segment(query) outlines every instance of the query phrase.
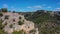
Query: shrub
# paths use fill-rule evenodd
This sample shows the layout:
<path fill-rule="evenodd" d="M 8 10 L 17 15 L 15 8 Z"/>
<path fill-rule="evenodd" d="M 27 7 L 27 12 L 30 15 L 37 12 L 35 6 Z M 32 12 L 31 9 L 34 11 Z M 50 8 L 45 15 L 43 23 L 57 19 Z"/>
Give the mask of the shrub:
<path fill-rule="evenodd" d="M 11 24 L 10 27 L 11 28 L 14 26 Z"/>
<path fill-rule="evenodd" d="M 33 30 L 30 31 L 30 33 L 34 33 L 33 34 L 37 31 L 33 29 Z"/>
<path fill-rule="evenodd" d="M 8 19 L 9 16 L 5 16 L 5 19 Z"/>
<path fill-rule="evenodd" d="M 15 31 L 11 34 L 24 34 L 22 33 L 27 34 L 22 30 L 18 32 L 16 31 Z"/>
<path fill-rule="evenodd" d="M 18 18 L 21 19 L 21 17 Z"/>
<path fill-rule="evenodd" d="M 3 15 L 1 12 L 0 14 L 1 18 Z"/>
<path fill-rule="evenodd" d="M 19 20 L 18 24 L 21 25 L 24 23 L 20 21 Z"/>

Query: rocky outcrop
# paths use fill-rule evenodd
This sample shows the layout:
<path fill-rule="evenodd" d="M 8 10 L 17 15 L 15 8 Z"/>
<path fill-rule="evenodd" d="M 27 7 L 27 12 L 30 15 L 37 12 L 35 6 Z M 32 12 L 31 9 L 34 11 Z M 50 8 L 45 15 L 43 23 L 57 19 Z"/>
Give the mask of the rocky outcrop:
<path fill-rule="evenodd" d="M 29 31 L 34 29 L 34 23 L 31 21 L 26 20 L 24 17 L 24 15 L 21 15 L 17 13 L 6 12 L 8 13 L 3 13 L 3 16 L 1 18 L 3 21 L 2 25 L 6 26 L 2 29 L 9 34 L 12 34 L 13 31 L 17 31 L 24 30 L 26 33 L 29 32 Z M 20 25 L 18 24 L 18 21 L 20 21 L 24 24 Z M 21 17 L 20 19 L 18 18 Z"/>

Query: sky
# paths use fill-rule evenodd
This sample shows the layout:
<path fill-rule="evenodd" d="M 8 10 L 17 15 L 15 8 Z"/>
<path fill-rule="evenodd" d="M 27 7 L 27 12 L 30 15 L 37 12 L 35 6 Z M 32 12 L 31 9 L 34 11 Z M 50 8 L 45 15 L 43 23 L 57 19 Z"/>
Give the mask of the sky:
<path fill-rule="evenodd" d="M 0 0 L 0 8 L 7 8 L 9 10 L 13 11 L 14 10 L 18 12 L 22 11 L 23 12 L 33 11 L 40 10 L 47 10 L 58 11 L 56 10 L 60 11 L 60 0 Z"/>

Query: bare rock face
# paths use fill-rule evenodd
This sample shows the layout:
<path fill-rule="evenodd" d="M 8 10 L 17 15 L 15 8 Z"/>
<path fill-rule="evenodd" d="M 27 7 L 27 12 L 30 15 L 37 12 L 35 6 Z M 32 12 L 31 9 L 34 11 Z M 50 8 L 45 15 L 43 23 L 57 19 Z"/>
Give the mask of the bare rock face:
<path fill-rule="evenodd" d="M 8 34 L 12 34 L 12 32 L 14 32 L 14 31 L 20 31 L 20 30 L 24 30 L 26 33 L 29 32 L 29 31 L 34 29 L 34 23 L 32 21 L 29 21 L 24 18 L 24 15 L 21 15 L 17 13 L 11 13 L 11 12 L 3 13 L 3 16 L 1 18 L 3 21 L 2 25 L 6 26 L 3 29 L 5 32 L 7 32 Z M 21 25 L 19 25 L 20 23 Z M 18 21 L 21 21 L 21 22 Z M 19 23 L 18 23 L 19 22 Z"/>

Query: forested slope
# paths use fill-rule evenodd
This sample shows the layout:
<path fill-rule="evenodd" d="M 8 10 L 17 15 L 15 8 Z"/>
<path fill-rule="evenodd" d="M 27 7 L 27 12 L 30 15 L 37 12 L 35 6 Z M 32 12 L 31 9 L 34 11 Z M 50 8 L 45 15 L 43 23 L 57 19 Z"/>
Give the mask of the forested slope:
<path fill-rule="evenodd" d="M 45 10 L 38 10 L 35 12 L 30 13 L 32 12 L 28 13 L 26 13 L 25 16 L 27 20 L 30 20 L 34 22 L 35 23 L 35 27 L 38 27 L 39 29 L 39 34 L 60 34 L 60 24 L 59 26 L 60 22 L 58 24 L 58 22 L 60 19 L 59 18 L 60 16 L 55 14 L 57 12 L 50 11 L 46 11 L 45 13 Z M 57 14 L 58 14 L 59 13 L 57 13 Z M 52 15 L 53 15 L 53 16 L 52 17 Z"/>

